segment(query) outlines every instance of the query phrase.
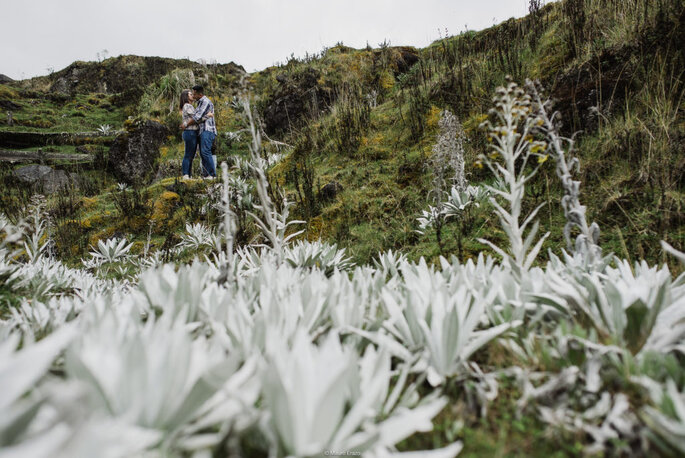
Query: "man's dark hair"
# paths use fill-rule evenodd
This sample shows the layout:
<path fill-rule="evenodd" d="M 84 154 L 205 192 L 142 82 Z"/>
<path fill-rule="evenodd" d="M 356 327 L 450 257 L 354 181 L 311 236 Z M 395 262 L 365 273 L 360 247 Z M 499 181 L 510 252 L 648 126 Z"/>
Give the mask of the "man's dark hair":
<path fill-rule="evenodd" d="M 195 91 L 201 94 L 204 94 L 204 89 L 202 85 L 197 85 L 192 87 L 193 91 Z"/>

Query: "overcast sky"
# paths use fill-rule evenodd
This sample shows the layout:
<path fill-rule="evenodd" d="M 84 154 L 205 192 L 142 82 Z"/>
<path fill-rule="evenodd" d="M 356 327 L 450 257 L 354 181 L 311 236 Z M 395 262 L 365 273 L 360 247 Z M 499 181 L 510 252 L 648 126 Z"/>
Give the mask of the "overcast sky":
<path fill-rule="evenodd" d="M 221 63 L 232 61 L 244 66 L 247 71 L 255 71 L 286 60 L 293 52 L 298 58 L 307 52 L 316 53 L 339 42 L 352 47 L 376 46 L 387 39 L 392 45 L 409 45 L 423 47 L 446 33 L 457 34 L 465 29 L 479 30 L 512 17 L 520 17 L 527 13 L 529 0 L 210 0 L 198 1 L 158 0 L 0 0 L 3 36 L 0 52 L 0 73 L 18 79 L 47 74 L 49 68 L 60 70 L 76 60 L 93 61 L 105 49 L 111 58 L 122 54 L 153 55 L 166 57 L 215 60 Z"/>

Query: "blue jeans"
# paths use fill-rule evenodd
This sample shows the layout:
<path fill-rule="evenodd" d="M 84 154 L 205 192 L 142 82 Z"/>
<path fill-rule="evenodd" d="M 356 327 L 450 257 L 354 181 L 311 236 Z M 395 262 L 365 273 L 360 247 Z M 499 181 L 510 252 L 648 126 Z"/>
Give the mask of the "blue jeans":
<path fill-rule="evenodd" d="M 192 168 L 192 162 L 194 158 L 198 143 L 198 130 L 184 130 L 182 135 L 185 145 L 185 153 L 182 164 L 182 174 L 190 176 Z"/>
<path fill-rule="evenodd" d="M 212 146 L 216 135 L 212 132 L 204 131 L 200 134 L 200 154 L 202 162 L 203 172 L 203 176 L 209 176 L 216 177 L 216 172 L 212 154 Z"/>

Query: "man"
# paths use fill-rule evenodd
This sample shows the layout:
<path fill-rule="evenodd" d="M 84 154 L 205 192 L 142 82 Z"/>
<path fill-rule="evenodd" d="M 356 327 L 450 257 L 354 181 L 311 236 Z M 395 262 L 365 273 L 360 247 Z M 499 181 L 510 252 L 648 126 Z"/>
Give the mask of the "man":
<path fill-rule="evenodd" d="M 203 170 L 203 176 L 210 179 L 215 178 L 216 174 L 215 166 L 212 155 L 212 146 L 217 134 L 215 119 L 214 117 L 205 117 L 210 113 L 214 114 L 214 105 L 204 94 L 204 89 L 201 85 L 197 85 L 192 88 L 193 92 L 193 99 L 199 101 L 193 116 L 189 121 L 182 124 L 185 129 L 188 125 L 195 124 L 199 125 L 199 135 L 200 153 Z"/>

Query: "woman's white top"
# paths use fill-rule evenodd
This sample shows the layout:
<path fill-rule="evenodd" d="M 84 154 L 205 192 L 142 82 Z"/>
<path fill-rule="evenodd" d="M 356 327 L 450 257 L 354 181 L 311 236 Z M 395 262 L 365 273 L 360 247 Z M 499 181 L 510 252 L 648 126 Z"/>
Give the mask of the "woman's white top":
<path fill-rule="evenodd" d="M 188 125 L 188 123 L 192 118 L 195 112 L 195 109 L 192 104 L 187 103 L 183 106 L 182 113 L 182 119 L 186 126 L 185 130 L 198 130 L 199 126 L 196 124 Z"/>

